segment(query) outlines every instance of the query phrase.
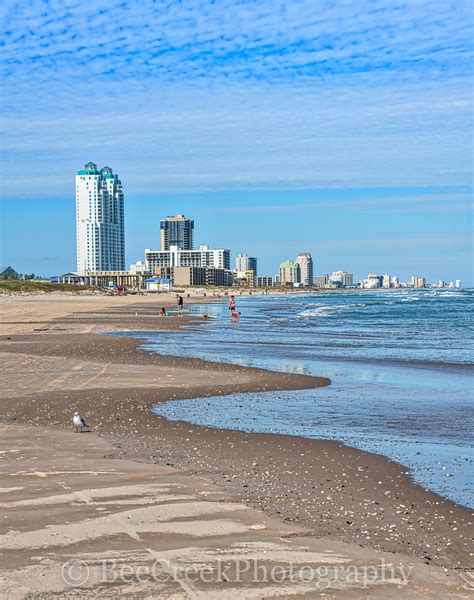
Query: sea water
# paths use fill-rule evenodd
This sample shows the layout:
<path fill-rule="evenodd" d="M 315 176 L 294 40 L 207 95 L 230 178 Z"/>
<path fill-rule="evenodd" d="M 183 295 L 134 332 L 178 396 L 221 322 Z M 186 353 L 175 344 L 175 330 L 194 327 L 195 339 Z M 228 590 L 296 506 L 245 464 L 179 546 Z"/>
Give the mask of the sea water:
<path fill-rule="evenodd" d="M 237 308 L 242 314 L 239 324 L 230 323 L 227 303 L 187 306 L 192 313 L 209 315 L 212 319 L 201 326 L 189 327 L 178 334 L 158 332 L 139 334 L 145 341 L 144 347 L 152 352 L 261 367 L 284 372 L 320 375 L 331 379 L 331 386 L 308 390 L 251 393 L 168 402 L 155 407 L 154 412 L 167 418 L 213 427 L 338 440 L 356 448 L 381 454 L 409 467 L 416 482 L 463 505 L 472 506 L 472 468 L 474 456 L 472 448 L 473 380 L 473 290 L 408 290 L 330 292 L 296 295 L 236 297 Z"/>

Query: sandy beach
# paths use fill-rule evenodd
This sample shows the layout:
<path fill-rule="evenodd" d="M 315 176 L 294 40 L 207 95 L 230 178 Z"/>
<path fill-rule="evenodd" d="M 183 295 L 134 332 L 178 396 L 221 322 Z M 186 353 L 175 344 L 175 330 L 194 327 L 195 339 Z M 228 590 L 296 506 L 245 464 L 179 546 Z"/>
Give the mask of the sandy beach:
<path fill-rule="evenodd" d="M 122 593 L 135 597 L 229 597 L 424 598 L 469 598 L 470 541 L 473 533 L 468 510 L 413 484 L 406 469 L 382 457 L 355 450 L 337 442 L 209 429 L 165 420 L 148 412 L 161 401 L 235 392 L 314 388 L 331 383 L 325 378 L 285 374 L 183 358 L 154 356 L 140 349 L 137 338 L 96 335 L 110 331 L 173 330 L 179 336 L 179 327 L 197 319 L 159 316 L 159 305 L 173 306 L 173 296 L 2 298 L 0 306 L 3 395 L 0 500 L 5 513 L 0 532 L 0 588 L 6 597 L 57 597 L 66 593 L 84 597 Z M 240 581 L 187 581 L 161 573 L 142 582 L 135 567 L 152 564 L 157 554 L 178 565 L 207 565 L 215 574 L 216 560 L 250 556 L 263 564 L 285 565 L 287 577 L 278 583 L 251 579 L 250 569 Z M 364 585 L 358 576 L 344 579 L 337 570 L 330 571 L 328 586 L 287 576 L 289 563 L 315 568 L 323 566 L 380 566 L 383 561 L 399 571 Z M 104 557 L 134 568 L 129 580 L 102 581 L 98 564 Z M 63 580 L 62 565 L 73 558 L 85 562 L 89 578 L 77 586 Z M 91 432 L 81 435 L 71 432 L 73 410 L 79 410 L 91 425 Z"/>

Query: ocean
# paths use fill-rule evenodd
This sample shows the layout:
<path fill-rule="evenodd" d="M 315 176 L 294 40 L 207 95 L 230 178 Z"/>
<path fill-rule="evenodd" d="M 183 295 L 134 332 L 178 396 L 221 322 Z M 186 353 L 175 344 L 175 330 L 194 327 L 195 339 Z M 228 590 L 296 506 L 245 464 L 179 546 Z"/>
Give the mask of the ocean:
<path fill-rule="evenodd" d="M 158 332 L 140 333 L 149 352 L 200 358 L 294 373 L 304 373 L 329 377 L 332 382 L 329 387 L 295 391 L 236 394 L 228 396 L 172 401 L 156 406 L 154 412 L 167 418 L 211 427 L 294 435 L 335 440 L 363 450 L 381 454 L 408 467 L 417 483 L 465 506 L 473 506 L 472 484 L 473 446 L 473 333 L 474 325 L 473 290 L 408 290 L 330 292 L 296 295 L 237 297 L 237 308 L 242 314 L 239 324 L 230 324 L 227 304 L 188 305 L 192 313 L 214 317 L 202 325 L 187 327 L 179 334 Z"/>

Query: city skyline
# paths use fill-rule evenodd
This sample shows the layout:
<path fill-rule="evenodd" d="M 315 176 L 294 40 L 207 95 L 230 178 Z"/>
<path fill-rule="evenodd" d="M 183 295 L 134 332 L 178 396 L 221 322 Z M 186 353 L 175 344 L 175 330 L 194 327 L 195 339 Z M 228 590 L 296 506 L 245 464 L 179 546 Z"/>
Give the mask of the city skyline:
<path fill-rule="evenodd" d="M 275 276 L 279 270 L 279 263 L 289 258 L 293 261 L 303 248 L 316 247 L 317 251 L 311 253 L 314 259 L 314 275 L 317 275 L 328 272 L 333 272 L 341 267 L 349 270 L 354 273 L 354 281 L 363 280 L 368 272 L 377 272 L 381 274 L 389 272 L 399 274 L 401 274 L 400 281 L 409 281 L 414 273 L 425 273 L 427 269 L 418 268 L 416 262 L 412 262 L 413 267 L 402 267 L 396 266 L 392 268 L 387 268 L 387 264 L 379 261 L 381 268 L 372 268 L 362 263 L 358 270 L 351 267 L 354 263 L 353 256 L 354 247 L 357 248 L 357 241 L 345 240 L 344 249 L 341 255 L 343 260 L 335 260 L 334 252 L 328 252 L 328 256 L 318 253 L 317 243 L 307 243 L 300 241 L 288 240 L 284 242 L 279 241 L 277 245 L 280 253 L 279 257 L 273 254 L 268 255 L 266 260 L 261 260 L 260 255 L 257 256 L 259 263 L 264 265 L 259 270 L 259 274 L 267 276 Z M 137 214 L 137 220 L 141 224 L 141 228 L 136 237 L 136 242 L 133 249 L 128 250 L 128 243 L 126 244 L 127 252 L 125 263 L 126 268 L 137 260 L 143 259 L 145 244 L 143 240 L 144 233 L 140 233 L 143 229 L 143 221 L 140 214 Z M 242 252 L 247 254 L 247 248 L 251 247 L 255 248 L 260 246 L 260 242 L 255 243 L 254 239 L 247 242 L 243 240 L 233 247 L 232 246 L 218 241 L 223 238 L 218 234 L 210 245 L 212 247 L 221 248 L 225 247 L 230 249 L 233 259 Z M 442 272 L 435 268 L 432 273 L 428 273 L 426 277 L 427 281 L 435 282 L 439 280 L 453 281 L 460 278 L 463 282 L 469 279 L 469 275 L 465 278 L 461 277 L 459 270 L 447 271 Z M 154 243 L 148 246 L 152 248 L 157 248 L 161 247 L 162 239 L 162 234 L 161 223 L 170 218 L 169 216 L 160 215 L 158 212 L 160 208 L 155 206 L 154 211 L 157 219 L 152 219 L 154 231 L 154 235 L 148 237 L 154 237 Z M 211 211 L 204 211 L 203 218 L 199 224 L 199 232 L 207 230 L 212 233 L 220 231 L 216 217 L 214 213 L 212 222 L 215 223 L 215 227 L 206 228 L 206 218 L 209 219 Z M 65 268 L 52 271 L 46 273 L 41 271 L 35 270 L 42 274 L 49 275 L 54 275 L 73 270 L 71 267 L 73 263 L 63 263 Z M 196 247 L 207 243 L 210 236 L 212 240 L 213 235 L 198 234 Z M 380 240 L 382 248 L 390 249 L 390 240 L 385 238 Z M 371 242 L 366 236 L 363 240 L 359 240 L 364 248 L 368 248 Z M 318 210 L 318 203 L 306 206 L 313 212 Z M 64 249 L 67 251 L 63 253 L 66 257 L 69 250 L 73 255 L 74 253 L 70 243 Z M 35 271 L 34 268 L 17 268 L 17 270 L 26 272 Z M 62 230 L 66 230 L 68 225 L 75 225 L 71 220 L 71 223 L 61 223 Z M 322 202 L 319 207 L 324 213 L 329 207 Z M 367 200 L 367 206 L 370 207 L 375 205 L 376 200 Z M 220 213 L 218 210 L 219 219 L 225 218 L 226 211 L 224 210 Z M 185 217 L 178 211 L 173 211 L 177 213 L 172 219 Z M 397 238 L 394 243 L 403 245 L 403 239 Z M 194 214 L 187 220 L 193 223 L 192 227 L 194 228 Z M 347 210 L 349 202 L 340 202 Z M 439 245 L 442 240 L 438 237 L 435 238 L 436 244 Z M 408 249 L 413 249 L 414 245 L 411 243 L 407 243 Z M 3 264 L 11 264 L 15 267 L 12 261 L 3 261 Z M 127 238 L 128 227 L 125 225 L 125 238 Z M 28 264 L 32 265 L 35 261 L 28 258 Z M 285 246 L 287 248 L 295 248 L 295 250 L 284 251 Z M 125 201 L 125 215 L 127 212 L 127 205 Z M 302 209 L 305 205 L 300 205 L 296 208 Z M 415 239 L 410 241 L 416 245 L 417 241 Z M 228 211 L 231 215 L 235 214 L 233 210 Z M 242 210 L 242 214 L 247 214 L 247 210 Z M 348 257 L 344 257 L 347 251 Z M 371 260 L 372 266 L 375 261 Z M 471 285 L 466 282 L 466 286 Z M 265 212 L 262 206 L 262 212 Z M 193 232 L 191 232 L 194 239 Z"/>
<path fill-rule="evenodd" d="M 5 129 L 3 140 L 0 262 L 47 274 L 65 271 L 74 263 L 68 245 L 74 230 L 72 172 L 89 160 L 112 166 L 124 183 L 126 198 L 126 264 L 134 261 L 143 247 L 158 247 L 156 221 L 173 214 L 190 214 L 201 223 L 200 243 L 229 246 L 234 255 L 242 250 L 259 257 L 261 273 L 275 270 L 274 265 L 303 250 L 312 253 L 318 273 L 346 268 L 361 277 L 368 272 L 398 272 L 403 279 L 422 271 L 430 280 L 459 278 L 472 286 L 472 165 L 471 92 L 473 43 L 471 9 L 468 0 L 442 3 L 426 0 L 408 5 L 381 1 L 335 6 L 323 1 L 238 3 L 232 0 L 212 5 L 200 0 L 187 0 L 181 3 L 89 3 L 85 5 L 7 7 L 4 23 L 5 46 L 2 97 Z"/>

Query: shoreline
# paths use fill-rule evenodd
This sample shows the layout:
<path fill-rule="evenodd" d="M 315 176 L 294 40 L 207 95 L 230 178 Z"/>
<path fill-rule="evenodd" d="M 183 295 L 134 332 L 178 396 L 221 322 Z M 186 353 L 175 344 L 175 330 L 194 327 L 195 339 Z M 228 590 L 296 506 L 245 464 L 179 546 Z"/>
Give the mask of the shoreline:
<path fill-rule="evenodd" d="M 110 365 L 133 365 L 145 369 L 153 364 L 169 375 L 175 385 L 158 386 L 155 382 L 137 387 L 129 380 L 120 387 L 95 388 L 91 381 L 85 389 L 68 389 L 67 396 L 56 390 L 34 392 L 30 397 L 31 407 L 21 403 L 21 392 L 9 401 L 8 422 L 31 424 L 39 421 L 34 406 L 39 402 L 44 416 L 52 426 L 70 429 L 70 413 L 78 405 L 94 426 L 93 432 L 104 437 L 115 446 L 114 456 L 143 462 L 164 464 L 211 478 L 218 486 L 250 506 L 261 509 L 274 518 L 311 529 L 315 535 L 357 544 L 370 548 L 421 558 L 428 564 L 437 564 L 446 568 L 468 568 L 467 547 L 469 510 L 413 483 L 404 466 L 382 456 L 357 450 L 335 441 L 200 427 L 184 422 L 167 420 L 149 412 L 150 408 L 162 401 L 244 391 L 260 391 L 280 389 L 305 389 L 328 382 L 309 376 L 277 373 L 221 363 L 154 355 L 138 348 L 140 341 L 127 335 L 131 311 L 142 328 L 173 330 L 198 320 L 176 318 L 158 319 L 153 312 L 156 302 L 152 307 L 134 304 L 112 312 L 85 313 L 51 320 L 47 331 L 1 337 L 2 352 L 46 360 L 81 361 L 85 360 Z M 193 386 L 177 385 L 176 370 L 195 379 Z M 108 331 L 112 323 L 122 336 L 95 336 L 92 331 Z M 114 411 L 121 414 L 119 422 L 113 418 Z M 459 534 L 451 532 L 455 520 Z M 258 452 L 248 450 L 249 441 Z"/>

